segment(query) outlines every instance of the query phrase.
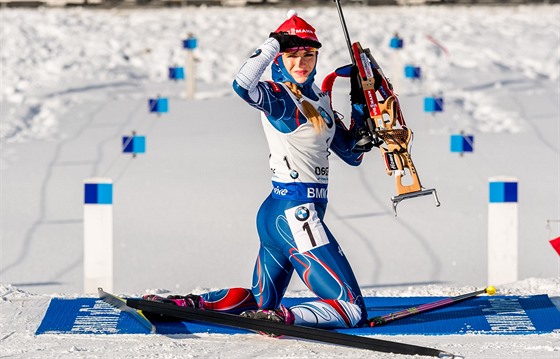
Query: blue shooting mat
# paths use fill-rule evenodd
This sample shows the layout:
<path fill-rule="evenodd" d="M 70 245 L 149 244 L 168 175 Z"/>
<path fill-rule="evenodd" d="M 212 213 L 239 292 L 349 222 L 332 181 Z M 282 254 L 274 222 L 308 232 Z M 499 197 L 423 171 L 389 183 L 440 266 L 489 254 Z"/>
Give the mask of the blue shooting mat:
<path fill-rule="evenodd" d="M 495 334 L 518 335 L 560 332 L 560 311 L 556 308 L 547 295 L 534 295 L 532 296 L 483 296 L 470 299 L 442 308 L 415 315 L 376 327 L 341 329 L 336 331 L 357 335 L 436 335 L 479 334 Z M 73 299 L 53 298 L 39 327 L 35 334 L 147 334 L 148 330 L 141 325 L 127 313 L 121 312 L 98 298 L 77 298 Z M 369 317 L 379 316 L 443 299 L 439 297 L 367 297 L 365 301 L 368 311 Z M 250 331 L 223 326 L 198 322 L 162 322 L 154 321 L 158 334 L 186 334 L 209 333 L 230 334 L 251 333 Z M 282 303 L 289 307 L 302 302 L 314 300 L 313 298 L 285 298 Z"/>
<path fill-rule="evenodd" d="M 92 298 L 77 298 L 73 299 L 53 298 L 39 327 L 35 334 L 132 334 L 149 333 L 149 331 L 130 315 L 119 310 L 106 303 L 100 299 Z"/>

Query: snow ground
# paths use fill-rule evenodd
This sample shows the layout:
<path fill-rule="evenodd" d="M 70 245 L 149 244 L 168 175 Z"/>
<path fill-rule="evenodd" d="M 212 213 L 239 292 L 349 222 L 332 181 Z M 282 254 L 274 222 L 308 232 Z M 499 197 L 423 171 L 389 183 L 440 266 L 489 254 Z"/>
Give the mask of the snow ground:
<path fill-rule="evenodd" d="M 0 355 L 13 358 L 172 357 L 296 357 L 301 358 L 372 357 L 371 353 L 292 340 L 274 340 L 253 336 L 148 337 L 140 336 L 33 336 L 51 296 L 82 296 L 82 180 L 103 175 L 115 181 L 115 292 L 133 295 L 149 291 L 195 292 L 227 286 L 248 286 L 258 243 L 254 227 L 254 213 L 270 189 L 266 147 L 256 112 L 231 93 L 231 81 L 242 62 L 285 17 L 286 9 L 185 8 L 153 10 L 1 10 L 2 117 L 0 125 L 1 155 Z M 415 135 L 412 155 L 425 187 L 436 187 L 443 205 L 438 209 L 428 197 L 401 203 L 396 220 L 389 207 L 395 180 L 386 176 L 378 153 L 371 153 L 360 168 L 349 168 L 333 158 L 328 223 L 347 253 L 367 296 L 451 296 L 486 284 L 486 226 L 488 177 L 507 174 L 519 178 L 519 281 L 498 287 L 500 294 L 524 295 L 546 293 L 558 303 L 560 260 L 547 241 L 559 236 L 560 139 L 560 6 L 348 8 L 345 12 L 352 39 L 370 48 L 399 91 L 405 116 Z M 407 336 L 388 339 L 435 347 L 474 358 L 558 358 L 560 338 L 557 334 L 534 336 Z M 317 80 L 349 60 L 334 7 L 300 9 L 300 14 L 314 24 L 323 43 Z M 167 81 L 167 66 L 183 65 L 185 55 L 179 41 L 192 31 L 199 38 L 197 100 L 183 100 L 184 83 Z M 133 159 L 120 153 L 120 137 L 134 131 L 147 137 L 147 153 Z M 449 152 L 449 135 L 463 130 L 475 135 L 475 152 L 461 156 Z M 442 95 L 446 102 L 445 113 L 430 117 L 422 112 L 423 96 Z M 159 117 L 147 114 L 147 97 L 169 96 L 171 113 Z M 424 81 L 413 83 L 399 76 L 403 63 L 422 65 Z M 386 45 L 395 30 L 405 39 L 405 48 L 396 55 Z M 334 107 L 345 114 L 346 86 L 336 83 Z M 288 295 L 308 295 L 296 278 Z M 446 47 L 449 56 L 426 38 L 429 34 Z M 401 356 L 375 353 L 375 358 L 395 358 Z"/>

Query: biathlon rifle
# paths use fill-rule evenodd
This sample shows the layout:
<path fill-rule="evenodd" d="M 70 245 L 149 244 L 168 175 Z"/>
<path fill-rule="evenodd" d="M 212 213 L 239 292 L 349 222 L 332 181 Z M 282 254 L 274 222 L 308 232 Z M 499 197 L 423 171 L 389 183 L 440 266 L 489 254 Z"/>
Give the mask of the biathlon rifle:
<path fill-rule="evenodd" d="M 330 93 L 335 79 L 339 76 L 348 77 L 355 76 L 354 80 L 363 95 L 367 109 L 365 123 L 366 127 L 364 137 L 358 143 L 370 142 L 370 147 L 375 146 L 380 150 L 386 166 L 387 175 L 395 175 L 397 194 L 391 198 L 395 217 L 397 213 L 396 208 L 401 201 L 412 198 L 429 195 L 434 196 L 436 206 L 440 205 L 436 189 L 426 189 L 422 186 L 416 169 L 413 163 L 409 150 L 413 137 L 413 133 L 406 125 L 397 96 L 394 92 L 393 87 L 368 48 L 364 49 L 359 42 L 351 43 L 348 31 L 342 10 L 340 0 L 334 0 L 337 6 L 339 16 L 347 45 L 353 63 L 338 69 L 326 77 L 322 85 L 322 91 Z M 403 178 L 407 173 L 411 176 L 410 184 L 403 184 Z"/>

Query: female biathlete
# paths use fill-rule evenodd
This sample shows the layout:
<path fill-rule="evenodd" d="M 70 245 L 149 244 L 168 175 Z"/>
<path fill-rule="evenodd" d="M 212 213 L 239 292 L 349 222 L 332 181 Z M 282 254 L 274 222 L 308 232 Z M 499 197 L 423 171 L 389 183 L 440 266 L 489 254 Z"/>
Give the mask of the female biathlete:
<path fill-rule="evenodd" d="M 235 92 L 250 105 L 261 111 L 261 119 L 270 150 L 270 167 L 272 171 L 272 190 L 257 213 L 257 228 L 260 239 L 260 249 L 255 263 L 252 288 L 232 288 L 196 295 L 161 297 L 147 294 L 146 299 L 162 301 L 203 309 L 220 311 L 292 324 L 325 328 L 348 328 L 364 324 L 368 318 L 362 295 L 351 266 L 338 243 L 323 221 L 327 205 L 327 190 L 329 174 L 329 156 L 332 151 L 350 165 L 356 166 L 361 163 L 363 151 L 353 151 L 358 139 L 352 127 L 348 130 L 332 110 L 330 96 L 319 89 L 314 83 L 318 53 L 321 46 L 313 27 L 294 13 L 289 19 L 282 23 L 243 65 L 232 84 Z M 313 293 L 320 299 L 296 305 L 288 308 L 280 304 L 294 270 Z M 272 64 L 272 81 L 260 81 L 265 69 Z M 353 121 L 364 121 L 357 115 L 359 111 L 353 111 Z"/>

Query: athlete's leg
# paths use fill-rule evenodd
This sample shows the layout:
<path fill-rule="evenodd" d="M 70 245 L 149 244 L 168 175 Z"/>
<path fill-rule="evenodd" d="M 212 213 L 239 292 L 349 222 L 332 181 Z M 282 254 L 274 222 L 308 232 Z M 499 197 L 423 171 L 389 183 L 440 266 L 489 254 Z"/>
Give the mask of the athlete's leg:
<path fill-rule="evenodd" d="M 244 311 L 265 308 L 274 309 L 278 307 L 293 272 L 293 267 L 289 261 L 276 246 L 273 238 L 269 235 L 274 227 L 269 228 L 268 223 L 274 223 L 275 215 L 271 197 L 269 197 L 263 203 L 257 215 L 257 227 L 261 243 L 254 269 L 252 289 L 238 288 L 225 289 L 208 293 L 201 295 L 202 299 L 200 308 L 238 314 Z"/>
<path fill-rule="evenodd" d="M 283 252 L 281 247 L 287 244 L 282 235 L 277 229 L 276 222 L 284 216 L 284 201 L 274 200 L 270 195 L 263 203 L 257 215 L 257 228 L 261 243 L 254 269 L 252 289 L 237 288 L 224 289 L 207 293 L 200 295 L 200 301 L 196 301 L 196 307 L 206 309 L 238 314 L 246 310 L 267 309 L 275 309 L 279 306 L 293 272 L 293 267 L 288 258 Z M 161 300 L 166 298 L 154 296 L 152 300 Z"/>
<path fill-rule="evenodd" d="M 290 260 L 301 279 L 322 300 L 298 305 L 290 308 L 296 318 L 296 324 L 329 328 L 338 327 L 351 327 L 362 324 L 368 317 L 359 286 L 349 263 L 335 238 L 322 221 L 325 211 L 325 205 L 314 203 L 297 206 L 286 210 L 284 220 L 279 227 L 282 232 L 291 233 L 293 246 L 286 249 Z"/>
<path fill-rule="evenodd" d="M 289 260 L 283 253 L 281 249 L 282 239 L 276 228 L 276 221 L 279 216 L 278 207 L 278 201 L 269 196 L 261 206 L 257 215 L 257 228 L 261 243 L 259 253 L 254 267 L 253 278 L 252 291 L 259 308 L 270 309 L 274 309 L 278 307 L 289 283 L 293 271 L 293 267 Z"/>
<path fill-rule="evenodd" d="M 238 314 L 244 311 L 261 308 L 274 309 L 279 306 L 293 271 L 293 267 L 289 261 L 276 246 L 277 242 L 270 234 L 274 232 L 274 226 L 270 227 L 268 223 L 274 223 L 276 216 L 272 198 L 268 197 L 262 205 L 257 215 L 257 227 L 261 243 L 254 269 L 252 289 L 238 288 L 230 288 L 203 294 L 200 308 Z"/>
<path fill-rule="evenodd" d="M 252 310 L 257 308 L 256 302 L 250 290 L 245 288 L 230 288 L 209 292 L 201 295 L 202 299 L 200 308 L 202 309 L 219 311 L 234 314 L 239 314 L 244 311 L 248 310 Z"/>
<path fill-rule="evenodd" d="M 167 303 L 171 303 L 179 306 L 183 306 L 200 309 L 219 311 L 234 314 L 239 314 L 247 310 L 253 310 L 258 309 L 256 302 L 251 290 L 244 288 L 228 288 L 202 294 L 172 295 L 165 297 L 153 294 L 144 295 L 143 299 Z"/>

